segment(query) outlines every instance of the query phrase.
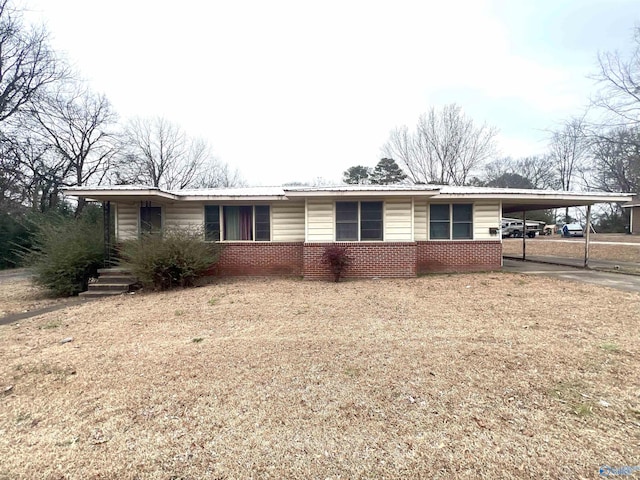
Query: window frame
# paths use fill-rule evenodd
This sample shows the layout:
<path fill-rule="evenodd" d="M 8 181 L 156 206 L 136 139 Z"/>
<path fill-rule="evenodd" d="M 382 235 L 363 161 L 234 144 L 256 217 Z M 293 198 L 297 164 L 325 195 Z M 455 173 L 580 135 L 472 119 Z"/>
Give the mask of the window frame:
<path fill-rule="evenodd" d="M 272 208 L 271 204 L 228 204 L 220 203 L 218 204 L 207 204 L 203 205 L 203 218 L 204 230 L 203 234 L 205 242 L 224 243 L 247 242 L 255 242 L 264 243 L 272 241 L 273 231 L 273 221 Z M 225 233 L 224 218 L 225 207 L 251 207 L 251 239 L 247 240 L 225 240 Z M 268 208 L 268 229 L 269 239 L 257 239 L 256 216 L 256 208 Z M 209 238 L 207 228 L 207 223 L 215 224 L 215 222 L 207 222 L 207 207 L 216 207 L 218 210 L 218 240 Z M 263 224 L 266 222 L 258 222 Z"/>
<path fill-rule="evenodd" d="M 334 203 L 334 241 L 339 242 L 383 242 L 385 234 L 384 230 L 385 202 L 382 200 L 336 200 Z M 372 238 L 362 239 L 363 224 L 362 215 L 362 203 L 371 204 L 380 204 L 380 238 Z M 355 221 L 338 221 L 338 203 L 347 204 L 357 204 L 356 214 L 357 212 L 357 217 Z M 357 239 L 338 239 L 338 224 L 355 224 L 356 225 Z M 367 222 L 376 222 L 379 220 L 364 220 Z"/>
<path fill-rule="evenodd" d="M 429 203 L 429 209 L 428 228 L 429 240 L 438 241 L 463 241 L 474 240 L 475 235 L 474 226 L 475 222 L 474 219 L 475 215 L 473 202 L 456 202 L 452 203 Z M 431 228 L 432 223 L 448 223 L 448 237 L 444 238 L 433 238 Z M 433 221 L 431 209 L 432 206 L 442 206 L 444 205 L 448 206 L 448 221 L 440 220 Z M 454 221 L 454 208 L 457 206 L 462 206 L 470 208 L 470 220 L 460 220 Z M 469 225 L 470 236 L 454 237 L 454 225 L 464 225 Z"/>
<path fill-rule="evenodd" d="M 164 228 L 164 208 L 160 205 L 155 204 L 155 205 L 150 202 L 142 202 L 138 209 L 138 236 L 147 235 L 161 235 Z M 160 225 L 158 230 L 143 230 L 143 225 L 148 223 L 143 221 L 143 209 L 158 209 L 160 213 L 159 217 L 160 219 Z"/>

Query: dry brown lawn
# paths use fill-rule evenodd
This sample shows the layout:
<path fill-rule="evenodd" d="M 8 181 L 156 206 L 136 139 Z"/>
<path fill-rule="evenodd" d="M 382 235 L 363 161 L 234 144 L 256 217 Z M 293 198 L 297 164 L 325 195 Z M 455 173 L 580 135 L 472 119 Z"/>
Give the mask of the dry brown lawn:
<path fill-rule="evenodd" d="M 24 279 L 16 280 L 13 279 L 9 280 L 6 279 L 0 282 L 0 318 L 9 314 L 34 310 L 40 308 L 55 304 L 67 302 L 68 299 L 53 298 L 47 290 L 32 283 L 31 280 Z"/>
<path fill-rule="evenodd" d="M 129 295 L 69 308 L 0 328 L 0 478 L 102 479 L 369 478 L 597 478 L 599 465 L 639 465 L 640 455 L 640 295 L 545 278 L 498 273 L 424 277 L 411 280 L 353 281 L 337 284 L 286 279 L 230 280 L 199 288 L 162 294 Z"/>
<path fill-rule="evenodd" d="M 593 241 L 603 242 L 612 242 L 608 244 L 590 244 L 590 258 L 596 260 L 604 260 L 640 263 L 640 237 L 628 235 L 610 236 L 594 236 Z M 538 237 L 526 240 L 527 255 L 555 256 L 580 259 L 584 259 L 584 238 L 576 238 L 559 242 L 560 236 Z M 522 255 L 522 239 L 503 239 L 503 253 L 510 255 Z M 616 243 L 634 243 L 637 245 L 620 245 Z"/>

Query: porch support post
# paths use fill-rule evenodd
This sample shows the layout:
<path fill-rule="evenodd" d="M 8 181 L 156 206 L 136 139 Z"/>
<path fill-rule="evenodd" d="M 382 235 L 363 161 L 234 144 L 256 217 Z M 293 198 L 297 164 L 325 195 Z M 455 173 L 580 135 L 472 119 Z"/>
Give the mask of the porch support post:
<path fill-rule="evenodd" d="M 102 202 L 103 212 L 104 238 L 104 260 L 105 266 L 111 266 L 111 232 L 110 225 L 111 227 L 110 216 L 110 201 L 105 201 L 107 202 Z"/>
<path fill-rule="evenodd" d="M 522 237 L 523 241 L 522 248 L 522 260 L 525 261 L 526 259 L 526 211 L 523 211 L 522 215 L 523 219 Z"/>
<path fill-rule="evenodd" d="M 591 205 L 587 205 L 587 211 L 586 215 L 587 215 L 586 225 L 585 244 L 584 263 L 584 267 L 588 269 L 589 255 L 590 236 L 591 226 Z"/>

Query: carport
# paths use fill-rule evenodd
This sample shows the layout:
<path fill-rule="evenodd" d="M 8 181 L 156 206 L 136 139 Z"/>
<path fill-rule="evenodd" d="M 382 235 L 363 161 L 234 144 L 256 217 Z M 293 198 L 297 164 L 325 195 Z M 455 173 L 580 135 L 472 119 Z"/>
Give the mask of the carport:
<path fill-rule="evenodd" d="M 570 207 L 587 207 L 586 219 L 586 229 L 584 245 L 584 259 L 583 266 L 588 268 L 591 224 L 591 209 L 594 204 L 615 203 L 623 204 L 631 199 L 634 194 L 589 192 L 571 192 L 518 190 L 511 195 L 503 196 L 501 210 L 503 215 L 517 213 L 521 214 L 523 218 L 523 225 L 526 229 L 526 218 L 527 212 L 538 210 L 559 209 Z M 526 252 L 527 235 L 522 236 L 522 261 L 527 261 Z"/>

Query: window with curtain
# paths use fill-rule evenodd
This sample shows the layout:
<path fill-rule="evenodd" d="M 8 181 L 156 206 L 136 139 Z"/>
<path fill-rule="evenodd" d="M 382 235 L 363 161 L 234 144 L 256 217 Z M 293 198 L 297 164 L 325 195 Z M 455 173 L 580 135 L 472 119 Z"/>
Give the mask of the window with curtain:
<path fill-rule="evenodd" d="M 253 240 L 253 207 L 249 206 L 224 206 L 223 209 L 224 233 L 224 240 L 239 241 Z"/>
<path fill-rule="evenodd" d="M 229 206 L 207 205 L 204 207 L 205 233 L 205 241 L 220 241 L 221 239 L 227 241 L 271 241 L 270 222 L 270 208 L 268 205 L 248 206 Z"/>

